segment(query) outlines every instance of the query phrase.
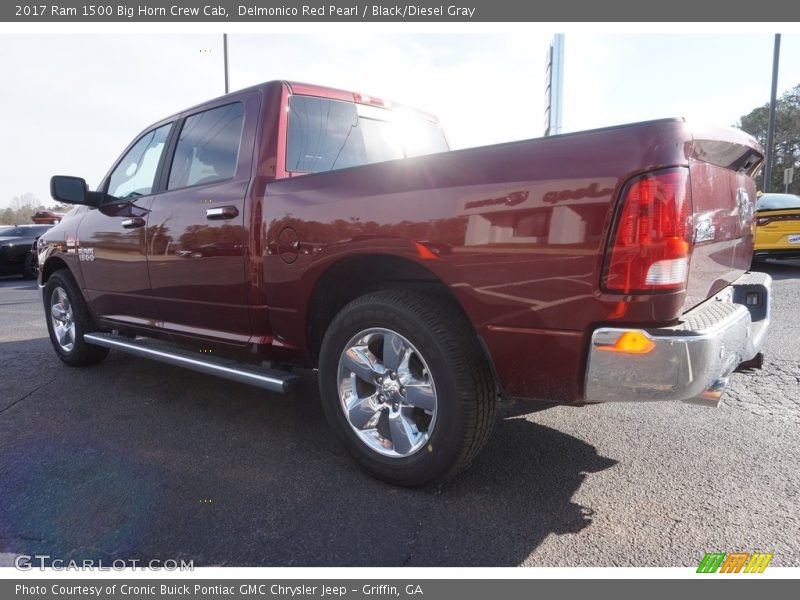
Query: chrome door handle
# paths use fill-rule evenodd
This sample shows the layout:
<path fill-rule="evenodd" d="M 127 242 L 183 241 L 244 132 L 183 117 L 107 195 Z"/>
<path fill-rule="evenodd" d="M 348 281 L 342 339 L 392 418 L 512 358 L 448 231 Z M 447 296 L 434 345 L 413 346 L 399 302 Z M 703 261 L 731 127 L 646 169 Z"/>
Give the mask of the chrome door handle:
<path fill-rule="evenodd" d="M 215 207 L 206 209 L 206 218 L 209 220 L 216 220 L 231 219 L 237 217 L 239 213 L 238 209 L 234 206 L 224 206 L 222 207 Z"/>
<path fill-rule="evenodd" d="M 130 229 L 141 227 L 145 225 L 145 219 L 138 217 L 131 218 L 127 218 L 122 220 L 121 225 L 123 228 Z"/>

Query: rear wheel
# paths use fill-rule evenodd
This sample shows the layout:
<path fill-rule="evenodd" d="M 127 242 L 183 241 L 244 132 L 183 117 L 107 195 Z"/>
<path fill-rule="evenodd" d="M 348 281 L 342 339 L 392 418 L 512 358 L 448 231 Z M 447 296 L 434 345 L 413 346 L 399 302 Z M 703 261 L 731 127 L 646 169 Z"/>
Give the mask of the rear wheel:
<path fill-rule="evenodd" d="M 53 347 L 61 360 L 69 366 L 85 366 L 99 363 L 108 355 L 109 349 L 84 342 L 83 335 L 94 330 L 91 318 L 79 287 L 68 270 L 59 270 L 51 275 L 47 283 L 44 296 L 48 330 Z"/>
<path fill-rule="evenodd" d="M 495 383 L 474 331 L 455 305 L 437 296 L 405 291 L 383 291 L 364 296 L 347 305 L 336 317 L 326 332 L 320 353 L 320 390 L 327 419 L 336 434 L 359 464 L 374 476 L 394 484 L 416 486 L 451 477 L 466 467 L 477 454 L 488 438 L 494 421 Z"/>

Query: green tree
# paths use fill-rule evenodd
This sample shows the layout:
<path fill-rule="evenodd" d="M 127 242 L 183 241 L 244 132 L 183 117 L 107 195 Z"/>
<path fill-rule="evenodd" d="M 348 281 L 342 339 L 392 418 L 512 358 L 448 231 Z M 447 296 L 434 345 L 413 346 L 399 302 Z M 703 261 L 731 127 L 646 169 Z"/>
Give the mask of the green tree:
<path fill-rule="evenodd" d="M 14 196 L 10 202 L 10 205 L 4 209 L 0 209 L 0 225 L 10 225 L 30 223 L 35 212 L 47 210 L 65 214 L 74 207 L 73 206 L 64 204 L 57 204 L 54 206 L 46 206 L 31 193 L 26 193 L 18 196 Z"/>
<path fill-rule="evenodd" d="M 31 193 L 26 193 L 18 196 L 14 196 L 10 202 L 10 206 L 0 213 L 0 217 L 2 224 L 13 224 L 30 223 L 33 215 L 40 203 Z"/>
<path fill-rule="evenodd" d="M 789 193 L 800 194 L 800 134 L 800 83 L 786 92 L 777 101 L 771 180 L 771 192 L 784 192 L 783 176 L 786 168 L 795 167 L 795 175 L 789 187 Z M 766 146 L 769 117 L 769 103 L 752 110 L 749 114 L 742 116 L 736 126 L 754 136 L 766 150 Z M 757 182 L 758 188 L 763 190 L 763 179 L 765 174 L 762 170 Z"/>
<path fill-rule="evenodd" d="M 15 215 L 14 211 L 9 207 L 8 207 L 0 211 L 0 225 L 11 225 L 16 224 Z"/>

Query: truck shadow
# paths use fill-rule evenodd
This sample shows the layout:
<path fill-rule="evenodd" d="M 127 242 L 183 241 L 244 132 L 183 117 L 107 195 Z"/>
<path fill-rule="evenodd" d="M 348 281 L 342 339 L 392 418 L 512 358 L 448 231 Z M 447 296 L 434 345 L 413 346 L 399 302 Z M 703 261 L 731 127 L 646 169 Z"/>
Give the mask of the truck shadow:
<path fill-rule="evenodd" d="M 770 260 L 754 263 L 751 270 L 768 273 L 773 279 L 778 280 L 793 279 L 800 278 L 800 260 L 791 260 L 781 261 Z"/>
<path fill-rule="evenodd" d="M 396 488 L 374 480 L 359 470 L 327 430 L 313 378 L 305 378 L 300 392 L 292 397 L 271 396 L 251 388 L 113 353 L 104 365 L 86 370 L 66 368 L 43 350 L 47 339 L 0 344 L 0 356 L 26 356 L 31 364 L 27 373 L 47 372 L 47 384 L 29 393 L 19 384 L 15 393 L 28 395 L 0 414 L 0 554 L 46 554 L 66 560 L 163 559 L 193 560 L 195 566 L 346 566 L 520 565 L 549 535 L 576 533 L 592 524 L 592 509 L 572 500 L 587 475 L 611 468 L 617 461 L 600 456 L 594 447 L 574 437 L 507 412 L 498 421 L 491 441 L 470 470 L 444 485 L 415 490 Z"/>

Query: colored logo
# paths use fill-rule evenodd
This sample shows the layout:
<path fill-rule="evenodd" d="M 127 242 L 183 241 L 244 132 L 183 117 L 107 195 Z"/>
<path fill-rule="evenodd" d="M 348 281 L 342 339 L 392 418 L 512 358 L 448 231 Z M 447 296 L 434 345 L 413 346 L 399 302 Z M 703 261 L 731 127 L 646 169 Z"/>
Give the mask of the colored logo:
<path fill-rule="evenodd" d="M 774 556 L 772 553 L 718 553 L 706 553 L 699 565 L 696 572 L 699 573 L 737 573 L 741 572 L 748 573 L 763 573 Z"/>

